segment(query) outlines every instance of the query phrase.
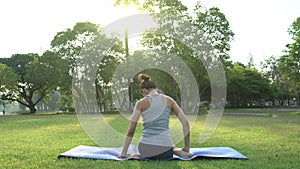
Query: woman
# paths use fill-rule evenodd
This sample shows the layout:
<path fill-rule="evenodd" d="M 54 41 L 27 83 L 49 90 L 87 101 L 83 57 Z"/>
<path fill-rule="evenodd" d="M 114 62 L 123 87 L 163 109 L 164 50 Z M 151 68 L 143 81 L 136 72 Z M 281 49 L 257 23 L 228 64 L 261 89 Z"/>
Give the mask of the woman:
<path fill-rule="evenodd" d="M 150 76 L 143 74 L 139 74 L 138 79 L 140 82 L 141 90 L 140 90 L 144 98 L 140 99 L 136 104 L 132 115 L 131 120 L 130 126 L 128 130 L 124 145 L 121 153 L 120 158 L 137 157 L 147 158 L 153 160 L 165 160 L 173 157 L 173 153 L 181 157 L 186 158 L 193 156 L 193 154 L 189 153 L 190 139 L 190 130 L 189 123 L 183 111 L 173 99 L 168 96 L 158 93 L 156 85 L 150 78 Z M 173 146 L 169 131 L 169 117 L 172 110 L 175 113 L 181 123 L 182 123 L 184 136 L 184 148 L 177 148 Z M 139 143 L 138 148 L 140 154 L 127 154 L 128 148 L 133 138 L 138 121 L 142 114 L 143 120 L 143 131 L 142 136 Z"/>

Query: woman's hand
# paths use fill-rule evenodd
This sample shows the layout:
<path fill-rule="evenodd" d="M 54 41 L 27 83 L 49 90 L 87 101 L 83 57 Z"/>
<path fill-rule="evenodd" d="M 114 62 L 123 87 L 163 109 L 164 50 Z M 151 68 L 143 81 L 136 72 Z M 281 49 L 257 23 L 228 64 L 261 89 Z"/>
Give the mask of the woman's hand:
<path fill-rule="evenodd" d="M 129 158 L 130 156 L 130 154 L 126 154 L 118 156 L 118 158 Z"/>

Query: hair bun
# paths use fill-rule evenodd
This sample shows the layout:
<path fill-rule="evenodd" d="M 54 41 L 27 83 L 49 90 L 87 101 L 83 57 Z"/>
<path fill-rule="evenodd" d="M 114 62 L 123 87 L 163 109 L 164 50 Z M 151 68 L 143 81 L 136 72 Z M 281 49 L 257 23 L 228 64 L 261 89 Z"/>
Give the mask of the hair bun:
<path fill-rule="evenodd" d="M 139 74 L 138 76 L 138 80 L 141 84 L 142 83 L 151 79 L 151 77 L 145 74 Z"/>

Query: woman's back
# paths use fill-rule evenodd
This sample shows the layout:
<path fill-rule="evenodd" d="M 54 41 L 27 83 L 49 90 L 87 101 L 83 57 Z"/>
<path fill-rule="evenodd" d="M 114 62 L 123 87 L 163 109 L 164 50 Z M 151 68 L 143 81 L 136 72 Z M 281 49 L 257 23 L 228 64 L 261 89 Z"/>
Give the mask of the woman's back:
<path fill-rule="evenodd" d="M 161 160 L 168 159 L 173 157 L 173 153 L 181 157 L 187 158 L 193 156 L 189 151 L 189 146 L 190 132 L 189 123 L 185 116 L 185 114 L 174 100 L 166 95 L 158 94 L 156 85 L 149 76 L 143 74 L 139 74 L 138 79 L 140 82 L 140 91 L 144 98 L 138 101 L 135 106 L 131 119 L 130 125 L 127 133 L 122 151 L 120 157 L 130 157 L 127 153 L 130 144 L 140 117 L 141 116 L 143 117 L 144 125 L 143 133 L 138 146 L 139 152 L 139 157 L 147 157 L 154 160 Z M 169 117 L 172 110 L 178 118 L 182 124 L 183 128 L 184 140 L 184 146 L 182 149 L 174 148 L 170 135 L 169 130 Z"/>
<path fill-rule="evenodd" d="M 148 95 L 146 99 L 149 99 L 150 105 L 142 112 L 143 122 L 143 127 L 144 127 L 141 140 L 140 141 L 145 144 L 164 146 L 168 147 L 173 145 L 172 142 L 169 132 L 169 119 L 170 113 L 171 111 L 169 107 L 165 104 L 163 99 L 164 95 L 160 94 L 154 94 L 152 95 Z"/>

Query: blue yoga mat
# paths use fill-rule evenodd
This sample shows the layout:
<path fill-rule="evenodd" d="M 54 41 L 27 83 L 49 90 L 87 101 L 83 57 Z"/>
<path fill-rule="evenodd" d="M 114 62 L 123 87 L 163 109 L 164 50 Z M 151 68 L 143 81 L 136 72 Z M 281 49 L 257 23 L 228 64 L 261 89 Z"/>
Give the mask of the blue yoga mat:
<path fill-rule="evenodd" d="M 113 160 L 119 160 L 117 161 L 133 159 L 138 160 L 148 160 L 145 158 L 132 158 L 122 159 L 118 158 L 122 149 L 122 147 L 114 148 L 102 148 L 100 147 L 86 146 L 81 145 L 74 148 L 59 155 L 58 158 L 64 157 L 71 158 L 81 158 L 92 159 Z M 170 160 L 186 160 L 184 161 L 192 160 L 198 158 L 210 158 L 231 159 L 243 159 L 247 160 L 248 158 L 239 152 L 229 147 L 209 147 L 207 148 L 190 148 L 190 152 L 194 153 L 194 156 L 190 158 L 181 158 L 173 154 L 173 158 L 168 159 Z M 128 154 L 138 153 L 138 148 L 131 144 L 128 150 Z"/>

